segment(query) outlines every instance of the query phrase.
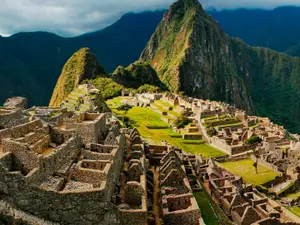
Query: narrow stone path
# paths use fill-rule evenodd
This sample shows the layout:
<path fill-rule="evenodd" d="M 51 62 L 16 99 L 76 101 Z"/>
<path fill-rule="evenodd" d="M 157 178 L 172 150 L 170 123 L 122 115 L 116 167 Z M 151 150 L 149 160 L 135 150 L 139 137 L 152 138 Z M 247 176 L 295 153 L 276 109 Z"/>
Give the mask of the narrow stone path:
<path fill-rule="evenodd" d="M 153 167 L 152 169 L 154 176 L 154 184 L 153 201 L 153 211 L 155 215 L 155 217 L 156 225 L 161 225 L 160 210 L 159 203 L 160 205 L 160 197 L 159 199 L 160 187 L 159 170 L 158 168 Z"/>

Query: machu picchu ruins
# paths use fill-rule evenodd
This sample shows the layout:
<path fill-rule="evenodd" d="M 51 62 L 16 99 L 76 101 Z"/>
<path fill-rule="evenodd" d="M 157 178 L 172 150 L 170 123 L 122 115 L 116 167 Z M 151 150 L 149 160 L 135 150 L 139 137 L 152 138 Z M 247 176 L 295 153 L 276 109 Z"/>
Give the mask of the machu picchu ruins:
<path fill-rule="evenodd" d="M 262 52 L 230 38 L 205 12 L 198 0 L 177 0 L 165 14 L 139 59 L 127 67 L 119 66 L 110 75 L 99 62 L 89 48 L 82 48 L 71 56 L 62 69 L 48 105 L 32 105 L 27 95 L 11 96 L 0 106 L 0 225 L 197 225 L 300 225 L 300 135 L 293 133 L 285 123 L 278 123 L 267 113 L 274 105 L 262 112 L 257 110 L 250 88 L 246 85 L 253 78 L 251 73 L 262 73 L 256 64 L 264 64 L 264 70 L 288 71 L 273 65 L 275 60 L 284 62 L 300 69 L 299 62 L 279 59 L 275 53 L 270 54 L 266 48 Z M 272 66 L 265 65 L 258 56 L 245 66 L 240 61 L 239 55 L 257 55 L 273 62 Z M 59 54 L 66 54 L 60 48 L 56 47 Z M 300 105 L 295 99 L 295 110 Z M 299 112 L 291 111 L 294 118 Z"/>
<path fill-rule="evenodd" d="M 173 135 L 174 139 L 182 139 L 183 143 L 200 146 L 205 142 L 214 150 L 223 153 L 216 157 L 189 152 L 163 139 L 160 144 L 152 143 L 140 133 L 139 126 L 131 128 L 124 125 L 124 118 L 119 116 L 115 111 L 123 111 L 124 107 L 115 108 L 107 101 L 108 107 L 98 108 L 96 104 L 91 107 L 76 107 L 75 101 L 81 102 L 91 91 L 86 94 L 81 91 L 77 98 L 68 97 L 62 102 L 60 107 L 36 107 L 26 108 L 26 100 L 17 98 L 8 100 L 0 110 L 0 175 L 0 193 L 1 201 L 0 214 L 8 221 L 22 221 L 26 224 L 33 224 L 37 221 L 43 221 L 43 224 L 171 224 L 206 224 L 207 218 L 203 217 L 197 193 L 204 193 L 215 209 L 219 210 L 216 217 L 220 224 L 230 223 L 241 224 L 283 224 L 284 220 L 296 225 L 299 219 L 285 208 L 286 204 L 296 206 L 300 203 L 300 199 L 289 199 L 286 194 L 296 192 L 300 185 L 298 136 L 291 134 L 282 127 L 274 124 L 267 118 L 248 116 L 246 112 L 235 108 L 225 103 L 198 99 L 165 93 L 128 94 L 122 97 L 119 105 L 125 104 L 138 109 L 148 109 L 160 116 L 178 135 Z M 271 180 L 258 186 L 245 181 L 242 176 L 231 172 L 222 167 L 223 163 L 237 162 L 247 159 L 277 174 Z M 190 122 L 181 129 L 175 126 L 176 114 L 188 116 Z M 92 90 L 93 96 L 98 94 L 95 87 L 86 85 L 75 90 Z M 165 129 L 163 125 L 157 128 L 149 126 L 148 129 Z M 70 107 L 66 102 L 73 102 L 74 106 Z M 105 108 L 112 107 L 112 113 Z"/>

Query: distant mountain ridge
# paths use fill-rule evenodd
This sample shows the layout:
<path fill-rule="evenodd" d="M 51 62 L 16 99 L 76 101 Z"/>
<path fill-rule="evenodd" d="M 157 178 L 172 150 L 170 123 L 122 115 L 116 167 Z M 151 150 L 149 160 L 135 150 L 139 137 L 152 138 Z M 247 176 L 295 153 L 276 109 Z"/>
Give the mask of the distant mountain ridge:
<path fill-rule="evenodd" d="M 252 9 L 222 10 L 222 11 L 211 10 L 206 13 L 212 15 L 215 20 L 219 22 L 221 26 L 228 35 L 232 37 L 237 37 L 241 39 L 251 46 L 258 46 L 267 47 L 277 51 L 284 52 L 296 44 L 300 41 L 300 23 L 294 21 L 300 21 L 300 7 L 288 6 L 283 6 L 273 9 L 275 10 Z"/>
<path fill-rule="evenodd" d="M 90 48 L 92 52 L 96 54 L 99 60 L 109 72 L 113 72 L 119 65 L 127 66 L 139 58 L 139 56 L 163 15 L 164 11 L 137 13 L 139 14 L 130 13 L 125 15 L 118 21 L 112 25 L 100 31 L 94 32 L 71 38 L 64 38 L 52 33 L 44 32 L 31 32 L 15 34 L 9 37 L 0 37 L 0 103 L 5 101 L 7 97 L 19 95 L 29 98 L 29 105 L 48 105 L 54 87 L 64 65 L 73 53 L 84 47 Z"/>
<path fill-rule="evenodd" d="M 112 25 L 102 30 L 85 34 L 72 38 L 63 38 L 52 33 L 40 32 L 19 33 L 8 37 L 0 37 L 0 103 L 10 96 L 21 95 L 29 98 L 29 105 L 48 105 L 52 91 L 63 66 L 73 53 L 84 47 L 88 47 L 94 52 L 98 59 L 109 72 L 113 72 L 119 65 L 126 66 L 137 60 L 166 10 L 156 11 L 157 12 L 130 13 L 125 15 L 118 21 Z M 266 10 L 243 10 L 221 11 L 209 10 L 209 13 L 221 24 L 223 29 L 231 36 L 239 37 L 251 45 L 267 46 L 279 51 L 285 52 L 294 56 L 300 56 L 299 37 L 300 30 L 297 23 L 300 12 L 300 7 L 281 7 L 272 11 Z M 269 32 L 267 28 L 272 23 L 276 24 L 274 32 Z M 280 15 L 278 21 L 273 19 L 275 15 Z M 267 45 L 265 39 L 271 39 Z M 254 23 L 256 18 L 263 18 Z"/>

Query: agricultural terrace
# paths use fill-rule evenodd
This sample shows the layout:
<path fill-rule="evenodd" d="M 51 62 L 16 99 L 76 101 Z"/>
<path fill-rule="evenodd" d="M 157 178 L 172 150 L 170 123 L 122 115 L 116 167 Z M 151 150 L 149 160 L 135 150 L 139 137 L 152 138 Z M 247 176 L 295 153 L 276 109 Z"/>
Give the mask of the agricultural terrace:
<path fill-rule="evenodd" d="M 241 123 L 238 119 L 229 115 L 221 115 L 219 116 L 208 117 L 203 119 L 202 119 L 204 126 L 208 128 L 211 127 L 220 127 L 218 128 L 227 127 L 229 125 L 240 125 Z"/>
<path fill-rule="evenodd" d="M 258 165 L 257 169 L 257 174 L 254 165 L 254 161 L 251 159 L 246 159 L 244 160 L 229 162 L 221 163 L 220 165 L 227 170 L 232 173 L 242 177 L 246 183 L 252 184 L 256 186 L 261 185 L 268 182 L 272 180 L 277 176 L 280 174 L 278 173 L 277 173 L 267 168 L 260 165 Z"/>
<path fill-rule="evenodd" d="M 300 217 L 300 207 L 293 207 L 289 208 L 290 211 L 296 215 Z"/>
<path fill-rule="evenodd" d="M 151 108 L 138 107 L 134 107 L 126 112 L 126 117 L 129 119 L 132 126 L 137 128 L 143 138 L 151 144 L 161 145 L 163 140 L 172 145 L 180 148 L 186 152 L 189 152 L 195 154 L 202 154 L 205 158 L 212 157 L 216 157 L 225 155 L 226 154 L 208 145 L 202 140 L 186 140 L 182 139 L 182 135 L 172 130 L 167 122 L 162 121 L 162 115 L 153 111 Z M 120 111 L 116 108 L 125 103 L 121 101 L 130 101 L 130 98 L 125 98 L 119 97 L 107 101 L 108 106 L 109 106 L 114 114 L 121 120 L 122 120 L 125 115 L 125 111 Z"/>

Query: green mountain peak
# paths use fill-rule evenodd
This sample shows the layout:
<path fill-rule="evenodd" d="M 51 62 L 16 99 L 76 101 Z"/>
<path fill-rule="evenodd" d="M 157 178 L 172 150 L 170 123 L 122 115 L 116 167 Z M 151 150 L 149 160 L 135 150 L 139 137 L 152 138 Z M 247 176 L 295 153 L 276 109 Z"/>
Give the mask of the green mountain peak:
<path fill-rule="evenodd" d="M 50 106 L 59 106 L 62 102 L 83 80 L 88 79 L 92 79 L 100 75 L 106 75 L 104 68 L 98 63 L 95 55 L 91 52 L 89 48 L 81 48 L 80 50 L 73 54 L 64 66 L 61 74 L 54 89 L 50 103 Z"/>
<path fill-rule="evenodd" d="M 300 102 L 300 58 L 295 58 L 264 48 L 252 48 L 239 39 L 230 38 L 211 17 L 205 13 L 200 3 L 196 0 L 179 0 L 171 6 L 164 16 L 141 55 L 140 60 L 149 62 L 156 69 L 161 80 L 174 92 L 183 92 L 187 95 L 200 98 L 223 101 L 245 110 L 251 114 L 256 113 L 262 116 L 267 116 L 277 123 L 285 122 L 287 128 L 295 130 L 300 126 L 300 105 L 294 102 Z"/>

